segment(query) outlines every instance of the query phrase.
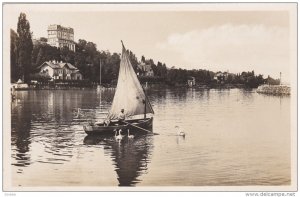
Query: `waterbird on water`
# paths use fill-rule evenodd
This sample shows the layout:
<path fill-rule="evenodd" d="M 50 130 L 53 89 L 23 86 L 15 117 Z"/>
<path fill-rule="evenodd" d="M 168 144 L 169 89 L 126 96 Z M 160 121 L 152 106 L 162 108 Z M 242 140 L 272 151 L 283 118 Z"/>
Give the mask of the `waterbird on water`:
<path fill-rule="evenodd" d="M 177 131 L 177 135 L 180 136 L 185 136 L 185 132 L 180 129 L 179 126 L 175 126 L 175 127 Z"/>
<path fill-rule="evenodd" d="M 134 135 L 130 135 L 130 133 L 129 129 L 127 129 L 128 133 L 128 137 L 129 139 L 133 139 L 134 137 Z"/>
<path fill-rule="evenodd" d="M 121 135 L 122 129 L 119 129 L 119 134 L 122 138 L 126 135 Z"/>
<path fill-rule="evenodd" d="M 79 118 L 83 116 L 84 116 L 82 112 L 81 113 L 81 108 L 78 108 L 76 113 L 76 110 L 74 113 L 75 118 Z"/>
<path fill-rule="evenodd" d="M 115 133 L 115 139 L 118 140 L 122 140 L 123 136 L 121 134 L 121 130 L 120 128 L 119 133 L 117 136 L 117 131 L 118 130 L 114 129 Z"/>

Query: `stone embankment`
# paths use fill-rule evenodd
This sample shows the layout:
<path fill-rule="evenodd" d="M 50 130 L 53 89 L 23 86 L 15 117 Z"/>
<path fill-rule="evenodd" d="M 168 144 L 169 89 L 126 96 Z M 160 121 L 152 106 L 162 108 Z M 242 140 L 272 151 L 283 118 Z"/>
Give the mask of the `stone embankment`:
<path fill-rule="evenodd" d="M 281 85 L 262 85 L 257 88 L 257 92 L 260 93 L 266 94 L 279 95 L 290 95 L 290 88 L 289 86 Z"/>

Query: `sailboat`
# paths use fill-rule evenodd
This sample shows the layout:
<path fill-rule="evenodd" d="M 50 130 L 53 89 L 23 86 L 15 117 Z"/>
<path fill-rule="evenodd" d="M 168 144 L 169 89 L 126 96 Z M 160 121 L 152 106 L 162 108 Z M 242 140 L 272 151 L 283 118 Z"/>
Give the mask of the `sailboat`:
<path fill-rule="evenodd" d="M 152 132 L 153 116 L 154 112 L 150 102 L 143 88 L 140 83 L 134 70 L 131 64 L 128 53 L 122 41 L 122 52 L 120 65 L 117 85 L 112 105 L 109 112 L 107 116 L 107 121 L 108 119 L 110 124 L 106 125 L 104 120 L 103 122 L 92 123 L 82 126 L 87 134 L 108 134 L 115 135 L 114 131 L 115 129 L 119 130 L 120 129 L 124 131 L 128 129 L 133 133 L 138 132 Z M 126 119 L 121 124 L 118 120 L 118 116 L 122 108 L 124 112 Z"/>

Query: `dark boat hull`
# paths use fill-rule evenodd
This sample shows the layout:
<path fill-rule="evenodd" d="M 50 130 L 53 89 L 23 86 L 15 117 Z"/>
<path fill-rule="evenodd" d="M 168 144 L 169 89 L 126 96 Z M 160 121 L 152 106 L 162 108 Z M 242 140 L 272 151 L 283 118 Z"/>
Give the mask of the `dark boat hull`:
<path fill-rule="evenodd" d="M 131 123 L 129 124 L 127 124 L 125 123 L 121 125 L 119 125 L 116 123 L 111 123 L 113 124 L 109 126 L 105 126 L 102 124 L 95 124 L 85 125 L 83 126 L 84 130 L 88 135 L 92 135 L 96 134 L 98 135 L 102 134 L 109 135 L 113 135 L 115 134 L 114 130 L 117 129 L 117 130 L 121 129 L 124 133 L 128 130 L 126 129 L 130 129 L 130 133 L 134 134 L 135 133 L 147 133 L 152 132 L 153 121 L 153 117 L 149 118 L 143 119 L 127 120 L 126 121 L 127 123 Z"/>

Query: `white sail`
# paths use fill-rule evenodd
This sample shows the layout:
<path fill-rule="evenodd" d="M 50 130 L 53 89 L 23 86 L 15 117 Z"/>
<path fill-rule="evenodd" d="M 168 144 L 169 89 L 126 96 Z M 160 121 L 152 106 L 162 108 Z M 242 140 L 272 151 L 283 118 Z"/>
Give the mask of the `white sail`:
<path fill-rule="evenodd" d="M 134 70 L 130 62 L 128 54 L 125 48 L 122 43 L 122 47 L 123 46 L 118 79 L 116 90 L 113 101 L 111 109 L 108 115 L 108 118 L 113 119 L 117 119 L 117 118 L 122 108 L 124 112 L 127 117 L 135 115 L 138 115 L 146 113 L 154 113 L 150 103 L 149 102 L 140 83 Z"/>

